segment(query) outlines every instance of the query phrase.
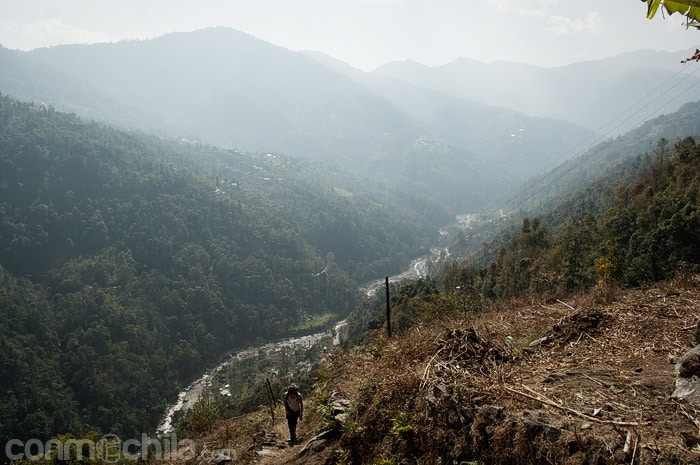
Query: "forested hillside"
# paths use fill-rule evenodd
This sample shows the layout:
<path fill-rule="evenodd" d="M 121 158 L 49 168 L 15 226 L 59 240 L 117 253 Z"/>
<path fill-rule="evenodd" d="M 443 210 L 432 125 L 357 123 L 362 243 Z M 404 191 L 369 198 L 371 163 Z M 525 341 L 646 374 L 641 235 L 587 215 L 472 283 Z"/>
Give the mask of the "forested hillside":
<path fill-rule="evenodd" d="M 509 236 L 505 233 L 479 254 L 482 258 L 493 257 L 486 266 L 450 267 L 443 278 L 479 299 L 503 299 L 526 296 L 539 297 L 585 291 L 600 284 L 631 287 L 671 278 L 680 267 L 695 269 L 700 263 L 700 147 L 691 136 L 675 142 L 672 148 L 666 139 L 660 139 L 655 150 L 628 163 L 627 167 L 601 179 L 592 186 L 539 217 L 523 219 L 520 230 Z"/>
<path fill-rule="evenodd" d="M 674 141 L 678 141 L 690 135 L 700 134 L 700 103 L 694 102 L 685 105 L 676 112 L 649 120 L 638 128 L 622 136 L 600 142 L 587 151 L 547 172 L 534 177 L 521 185 L 505 198 L 498 206 L 473 217 L 466 228 L 452 228 L 454 234 L 450 235 L 446 246 L 457 256 L 474 256 L 482 265 L 495 257 L 500 246 L 507 245 L 512 235 L 520 231 L 523 218 L 539 218 L 551 230 L 559 230 L 574 218 L 582 217 L 588 213 L 603 214 L 621 184 L 627 184 L 633 181 L 643 167 L 649 164 L 652 158 L 667 158 L 673 150 Z"/>
<path fill-rule="evenodd" d="M 299 428 L 302 446 L 284 442 L 288 434 L 284 420 L 271 418 L 267 409 L 245 416 L 208 416 L 207 426 L 195 432 L 197 451 L 214 443 L 241 464 L 398 464 L 402 463 L 519 464 L 697 464 L 697 353 L 700 341 L 697 310 L 700 299 L 700 147 L 691 136 L 669 142 L 661 139 L 655 151 L 639 158 L 541 218 L 525 219 L 509 240 L 485 266 L 453 263 L 437 279 L 398 283 L 391 288 L 391 336 L 385 331 L 386 313 L 383 292 L 353 312 L 350 324 L 360 328 L 346 350 L 324 355 L 324 363 L 306 397 L 305 417 Z M 554 218 L 560 226 L 548 224 Z"/>
<path fill-rule="evenodd" d="M 632 131 L 619 137 L 602 141 L 581 155 L 564 163 L 550 171 L 534 177 L 526 182 L 509 195 L 503 207 L 512 211 L 520 211 L 532 215 L 554 208 L 557 204 L 586 189 L 593 183 L 604 177 L 625 169 L 641 155 L 654 153 L 661 149 L 670 150 L 670 147 L 659 147 L 659 140 L 664 139 L 669 143 L 693 135 L 700 134 L 700 102 L 691 102 L 682 106 L 678 111 L 651 119 Z"/>
<path fill-rule="evenodd" d="M 575 155 L 569 149 L 592 134 L 592 130 L 567 122 L 541 118 L 453 98 L 399 82 L 378 83 L 368 73 L 358 80 L 303 53 L 291 51 L 230 28 L 209 28 L 201 30 L 169 34 L 152 39 L 88 45 L 68 45 L 22 52 L 0 49 L 0 91 L 13 97 L 50 104 L 62 110 L 124 127 L 205 142 L 234 150 L 276 152 L 315 160 L 389 186 L 402 206 L 423 215 L 428 213 L 436 227 L 451 221 L 456 214 L 477 212 L 544 168 Z"/>
<path fill-rule="evenodd" d="M 0 438 L 46 438 L 66 431 L 79 435 L 93 429 L 127 436 L 153 430 L 166 404 L 183 384 L 235 348 L 292 334 L 301 326 L 311 329 L 348 313 L 356 303 L 358 282 L 396 271 L 429 245 L 435 231 L 423 220 L 382 202 L 378 192 L 352 177 L 356 184 L 324 184 L 318 167 L 271 154 L 249 154 L 220 150 L 184 141 L 177 144 L 151 137 L 117 131 L 44 106 L 24 103 L 2 96 L 0 102 Z"/>

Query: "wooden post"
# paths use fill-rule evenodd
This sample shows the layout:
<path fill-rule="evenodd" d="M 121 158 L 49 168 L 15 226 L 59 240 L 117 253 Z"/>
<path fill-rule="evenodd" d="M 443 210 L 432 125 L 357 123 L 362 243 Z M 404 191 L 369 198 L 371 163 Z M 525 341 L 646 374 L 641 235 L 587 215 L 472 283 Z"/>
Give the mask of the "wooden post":
<path fill-rule="evenodd" d="M 269 404 L 272 420 L 272 423 L 274 426 L 275 422 L 275 409 L 276 399 L 273 392 L 269 378 L 266 378 L 267 386 L 268 390 Z"/>
<path fill-rule="evenodd" d="M 391 322 L 390 301 L 389 278 L 390 277 L 386 277 L 385 279 L 386 297 L 386 306 L 387 328 L 387 334 L 390 339 L 391 337 Z"/>

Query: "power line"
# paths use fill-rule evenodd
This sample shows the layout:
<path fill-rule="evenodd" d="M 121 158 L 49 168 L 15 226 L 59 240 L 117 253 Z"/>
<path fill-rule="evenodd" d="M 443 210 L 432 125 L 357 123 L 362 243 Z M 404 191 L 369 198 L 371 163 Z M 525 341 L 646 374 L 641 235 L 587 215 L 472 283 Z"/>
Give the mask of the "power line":
<path fill-rule="evenodd" d="M 690 74 L 686 73 L 684 77 L 665 92 L 658 96 L 639 110 L 609 130 L 605 131 L 605 128 L 626 113 L 630 111 L 641 102 L 645 101 L 643 96 L 637 99 L 634 103 L 601 126 L 572 148 L 563 153 L 565 156 L 573 152 L 578 152 L 580 147 L 584 146 L 586 148 L 580 150 L 582 151 L 593 146 L 623 124 L 650 104 L 667 93 L 671 89 L 686 79 L 697 71 L 697 69 Z M 647 95 L 651 94 L 664 87 L 682 73 L 682 70 L 679 70 L 646 94 Z M 597 139 L 588 145 L 585 143 L 594 137 Z"/>
<path fill-rule="evenodd" d="M 684 77 L 630 115 L 605 133 L 599 135 L 597 139 L 585 148 L 588 149 L 599 143 L 604 139 L 608 137 L 612 132 L 637 115 L 695 74 L 700 68 L 696 68 L 692 73 L 685 73 Z M 669 104 L 700 83 L 697 79 L 691 85 L 687 87 L 670 99 L 650 112 L 632 127 L 630 131 L 637 128 L 641 124 L 648 120 L 651 116 L 665 106 Z M 500 210 L 508 203 L 518 197 L 519 192 L 516 190 L 505 196 L 498 203 L 498 205 L 486 213 L 491 215 Z M 644 101 L 645 97 L 640 97 L 637 101 L 602 126 L 596 133 L 615 121 L 623 115 Z M 683 72 L 680 70 L 653 89 L 645 94 L 649 95 L 664 87 Z M 551 172 L 554 167 L 553 165 L 549 165 L 531 178 L 531 180 Z M 585 140 L 563 153 L 567 155 L 573 152 L 583 145 L 593 135 L 589 135 Z M 549 187 L 543 184 L 539 189 L 535 190 L 531 195 L 537 195 Z M 558 181 L 565 174 L 562 170 L 551 182 Z M 567 159 L 566 161 L 555 166 L 562 166 L 571 161 L 571 159 Z M 612 144 L 610 140 L 606 146 Z"/>
<path fill-rule="evenodd" d="M 688 74 L 683 78 L 667 89 L 638 110 L 609 131 L 608 134 L 613 131 L 648 107 L 660 98 L 682 83 L 697 72 L 698 68 L 696 68 L 692 73 Z M 681 95 L 689 90 L 700 82 L 700 81 L 696 81 L 673 98 L 656 109 L 633 127 L 633 129 L 646 120 L 654 113 L 670 103 Z M 664 83 L 654 89 L 654 91 L 666 84 Z M 642 101 L 641 98 L 638 102 Z"/>

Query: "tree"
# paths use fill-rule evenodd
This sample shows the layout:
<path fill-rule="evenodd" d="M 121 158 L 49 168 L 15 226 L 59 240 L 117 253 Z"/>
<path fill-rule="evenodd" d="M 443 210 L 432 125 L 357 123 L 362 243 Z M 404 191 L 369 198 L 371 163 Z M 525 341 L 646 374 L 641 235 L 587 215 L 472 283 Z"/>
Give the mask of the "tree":
<path fill-rule="evenodd" d="M 654 17 L 661 6 L 670 15 L 677 13 L 684 15 L 687 19 L 686 25 L 689 27 L 693 27 L 700 28 L 700 0 L 668 1 L 670 0 L 645 0 L 648 6 L 647 17 L 649 19 L 655 18 Z"/>

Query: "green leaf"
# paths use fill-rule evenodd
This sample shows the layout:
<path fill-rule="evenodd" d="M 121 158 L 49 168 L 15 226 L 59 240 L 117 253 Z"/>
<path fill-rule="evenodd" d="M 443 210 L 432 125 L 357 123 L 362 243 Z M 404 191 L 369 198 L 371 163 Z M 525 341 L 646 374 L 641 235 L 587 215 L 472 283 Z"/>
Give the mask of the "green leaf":
<path fill-rule="evenodd" d="M 688 18 L 688 25 L 696 25 L 692 23 L 700 23 L 700 0 L 671 1 L 669 0 L 646 0 L 648 6 L 647 17 L 648 19 L 652 19 L 656 14 L 659 8 L 663 5 L 663 9 L 670 15 L 676 13 L 680 13 Z"/>
<path fill-rule="evenodd" d="M 677 12 L 686 15 L 690 8 L 690 6 L 681 2 L 668 1 L 664 1 L 663 5 L 666 10 L 669 14 L 673 14 Z"/>
<path fill-rule="evenodd" d="M 662 0 L 649 0 L 647 1 L 648 5 L 648 10 L 647 17 L 648 19 L 652 19 L 655 15 L 660 5 Z"/>

